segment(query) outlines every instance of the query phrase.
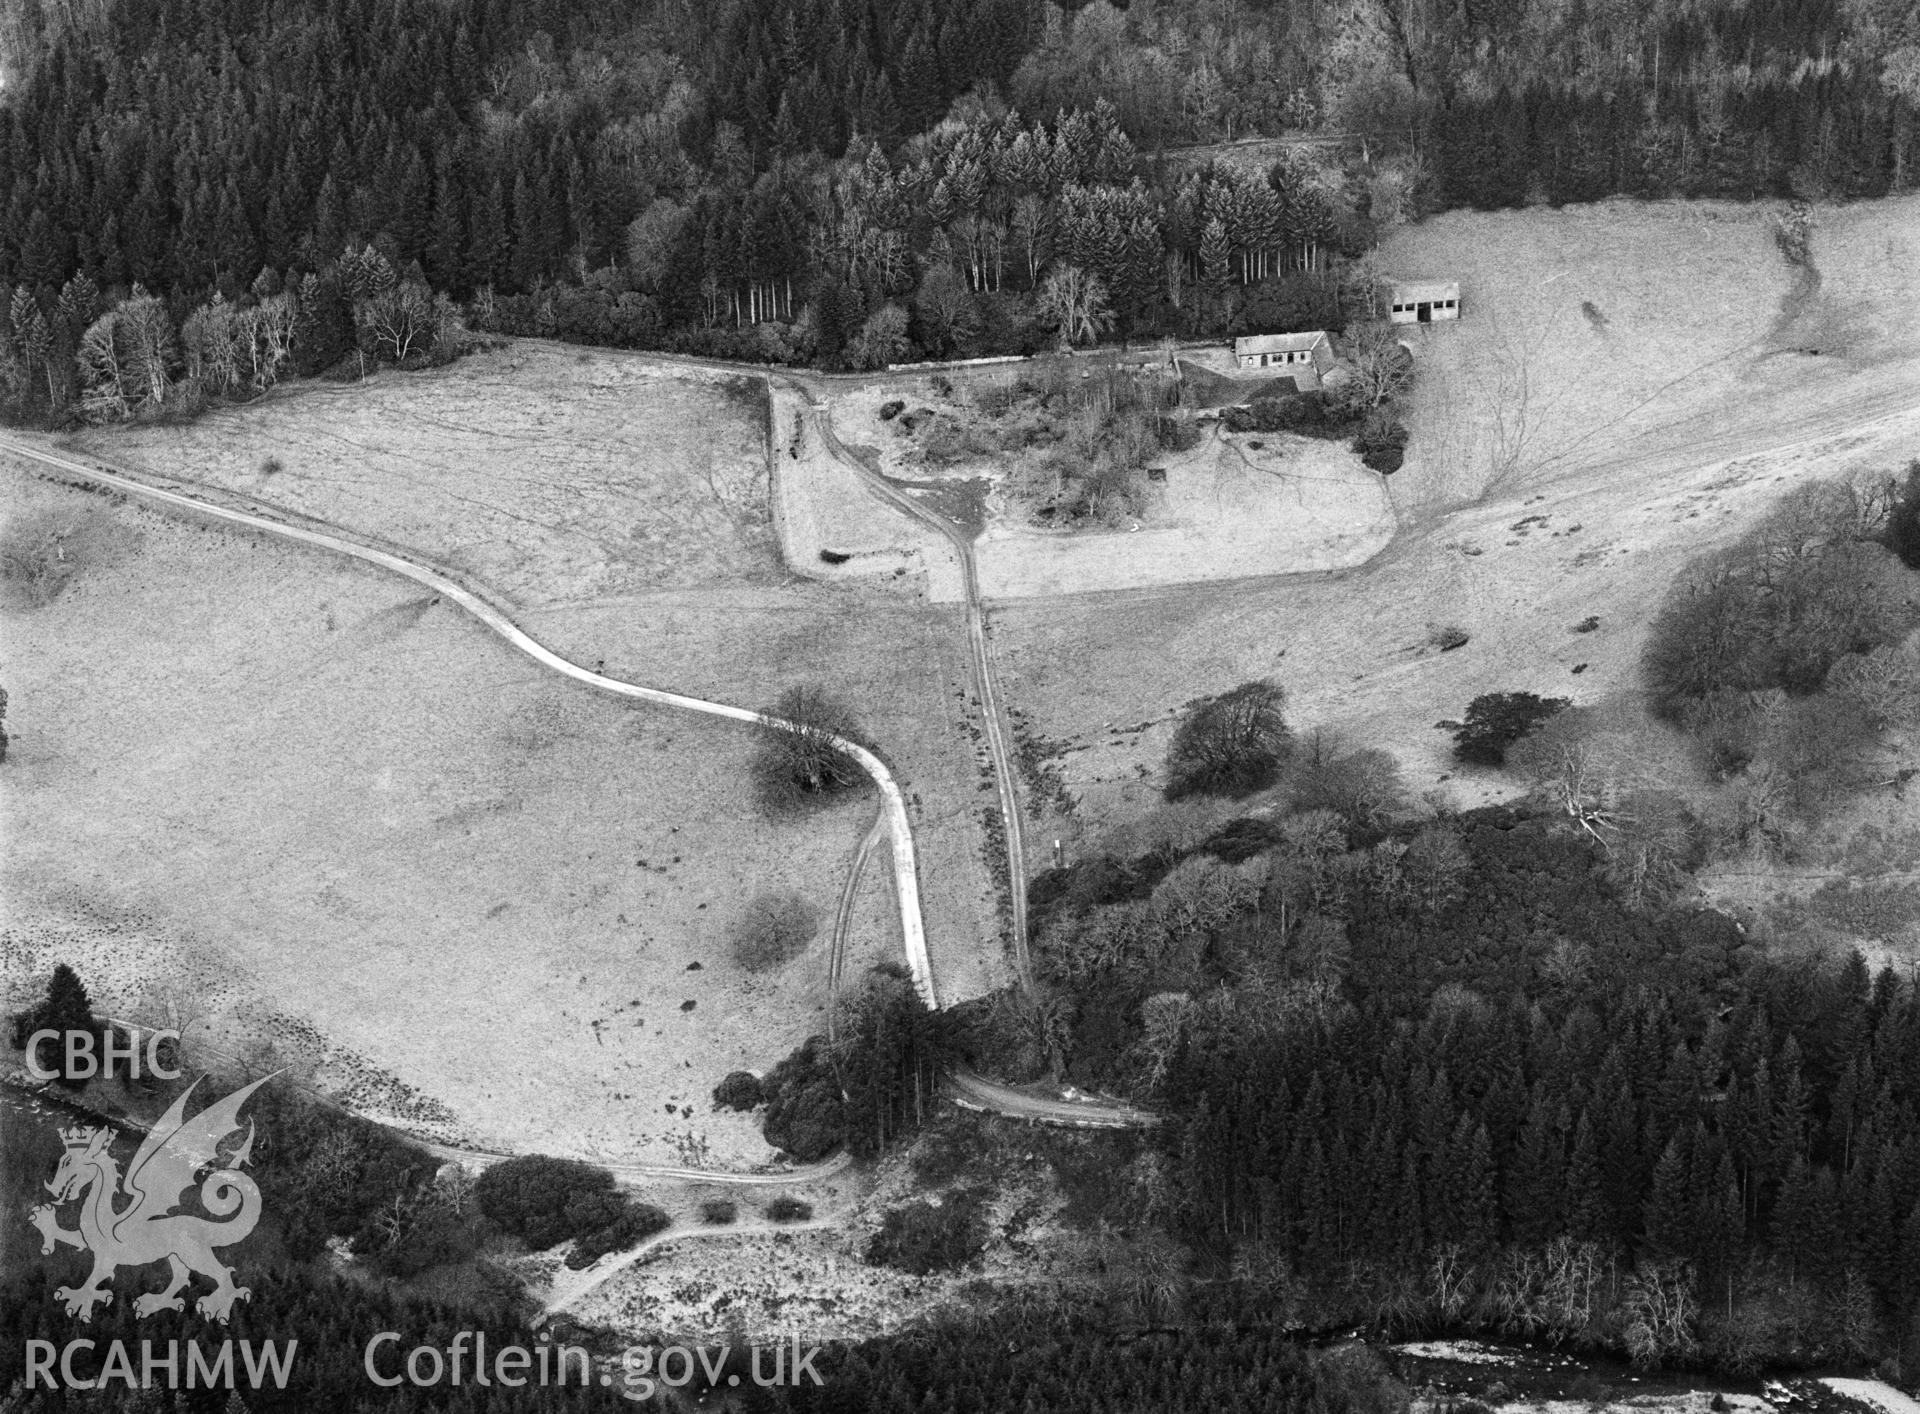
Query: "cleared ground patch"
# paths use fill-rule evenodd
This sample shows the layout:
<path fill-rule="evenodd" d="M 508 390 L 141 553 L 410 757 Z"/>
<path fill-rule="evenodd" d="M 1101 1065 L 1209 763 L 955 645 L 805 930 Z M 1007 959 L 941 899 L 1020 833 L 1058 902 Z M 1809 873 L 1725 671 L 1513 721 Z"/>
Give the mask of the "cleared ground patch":
<path fill-rule="evenodd" d="M 1018 373 L 994 368 L 955 376 L 933 375 L 884 380 L 857 387 L 835 385 L 829 411 L 837 435 L 886 474 L 961 523 L 981 527 L 976 552 L 982 597 L 989 600 L 1018 599 L 1333 569 L 1362 563 L 1387 543 L 1395 522 L 1382 478 L 1366 470 L 1343 444 L 1284 434 L 1247 437 L 1220 432 L 1210 423 L 1199 446 L 1183 451 L 1157 451 L 1138 491 L 1137 513 L 1119 517 L 1119 525 L 1054 529 L 1038 522 L 1009 479 L 1034 452 L 991 449 L 990 442 L 1015 438 L 1035 417 L 1016 408 L 996 429 L 974 403 L 979 390 L 1018 377 Z M 956 452 L 930 461 L 923 453 L 927 433 L 902 430 L 902 418 L 921 428 L 945 418 Z M 901 410 L 884 419 L 879 412 L 896 403 Z"/>
<path fill-rule="evenodd" d="M 925 595 L 934 603 L 953 603 L 964 598 L 961 570 L 954 548 L 936 533 L 878 497 L 848 462 L 830 449 L 815 426 L 812 400 L 803 390 L 782 380 L 773 389 L 772 412 L 775 440 L 772 475 L 773 519 L 782 555 L 793 574 L 823 581 L 865 581 Z"/>
<path fill-rule="evenodd" d="M 1328 570 L 1362 563 L 1385 546 L 1393 533 L 1393 516 L 1382 478 L 1364 469 L 1342 444 L 1280 434 L 1246 437 L 1213 430 L 1194 452 L 1167 457 L 1163 482 L 1150 483 L 1146 512 L 1133 530 L 1117 532 L 1049 532 L 992 522 L 977 550 L 983 595 L 996 600 Z"/>

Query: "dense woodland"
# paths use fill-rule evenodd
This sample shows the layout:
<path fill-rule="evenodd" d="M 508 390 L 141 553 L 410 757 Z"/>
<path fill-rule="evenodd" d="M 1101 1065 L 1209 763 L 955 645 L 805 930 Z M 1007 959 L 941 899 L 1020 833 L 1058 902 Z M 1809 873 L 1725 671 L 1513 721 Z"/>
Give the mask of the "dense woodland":
<path fill-rule="evenodd" d="M 1169 746 L 1164 807 L 1108 835 L 1105 849 L 1036 879 L 1030 904 L 1041 993 L 985 1018 L 981 1050 L 1016 1070 L 1124 1091 L 1175 1116 L 1160 1138 L 1165 1168 L 1140 1175 L 1130 1217 L 1182 1236 L 1202 1270 L 1256 1280 L 1315 1325 L 1364 1320 L 1397 1331 L 1476 1328 L 1616 1350 L 1644 1363 L 1705 1363 L 1747 1373 L 1769 1362 L 1886 1360 L 1911 1375 L 1920 1365 L 1920 1000 L 1913 980 L 1831 946 L 1875 885 L 1738 920 L 1701 902 L 1690 872 L 1709 859 L 1803 862 L 1823 821 L 1888 783 L 1920 711 L 1920 468 L 1793 489 L 1740 540 L 1691 566 L 1674 583 L 1645 652 L 1649 706 L 1599 710 L 1520 692 L 1482 696 L 1453 728 L 1456 756 L 1472 770 L 1504 770 L 1533 787 L 1520 807 L 1434 815 L 1412 805 L 1387 754 L 1293 732 L 1279 684 L 1256 681 L 1189 705 Z"/>
<path fill-rule="evenodd" d="M 416 362 L 455 340 L 436 294 L 460 301 L 476 328 L 771 360 L 852 364 L 1051 344 L 1056 338 L 1208 333 L 1321 319 L 1332 274 L 1367 251 L 1381 227 L 1449 206 L 1585 201 L 1610 195 L 1847 198 L 1905 188 L 1920 169 L 1920 22 L 1900 0 L 1585 9 L 1425 0 L 1058 7 L 1047 0 L 791 0 L 615 4 L 610 0 L 286 0 L 240 7 L 221 0 L 27 0 L 0 31 L 0 314 L 7 402 L 15 417 L 147 415 L 199 397 L 247 396 L 291 371 Z M 1284 132 L 1309 142 L 1228 167 L 1180 146 Z"/>

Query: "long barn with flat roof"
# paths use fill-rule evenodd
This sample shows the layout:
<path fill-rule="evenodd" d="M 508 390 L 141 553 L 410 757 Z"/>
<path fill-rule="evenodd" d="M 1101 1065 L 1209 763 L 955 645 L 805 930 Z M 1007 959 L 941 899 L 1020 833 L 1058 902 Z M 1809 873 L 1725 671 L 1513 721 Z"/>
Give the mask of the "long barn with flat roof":
<path fill-rule="evenodd" d="M 1392 323 L 1425 323 L 1460 318 L 1460 286 L 1458 281 L 1408 281 L 1392 282 L 1388 316 Z"/>

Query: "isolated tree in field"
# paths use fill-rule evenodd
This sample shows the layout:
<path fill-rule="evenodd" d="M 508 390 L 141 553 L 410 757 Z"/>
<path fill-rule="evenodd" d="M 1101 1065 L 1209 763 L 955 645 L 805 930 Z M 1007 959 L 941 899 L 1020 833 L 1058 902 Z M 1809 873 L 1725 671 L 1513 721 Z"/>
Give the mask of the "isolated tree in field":
<path fill-rule="evenodd" d="M 828 693 L 812 685 L 790 687 L 765 714 L 771 720 L 762 726 L 752 768 L 756 792 L 764 809 L 776 814 L 792 813 L 821 803 L 858 786 L 866 779 L 863 769 L 838 743 L 857 739 L 858 729 L 852 713 Z"/>
<path fill-rule="evenodd" d="M 1091 343 L 1113 325 L 1113 314 L 1106 285 L 1100 278 L 1073 265 L 1059 264 L 1049 271 L 1037 294 L 1035 308 L 1039 316 L 1056 327 L 1061 345 L 1066 348 L 1076 343 Z"/>
<path fill-rule="evenodd" d="M 1272 681 L 1255 679 L 1197 705 L 1180 724 L 1169 749 L 1166 799 L 1173 800 L 1196 794 L 1246 796 L 1273 783 L 1280 764 L 1291 750 L 1292 738 L 1284 719 L 1285 690 Z"/>
<path fill-rule="evenodd" d="M 767 971 L 798 955 L 819 932 L 820 918 L 818 910 L 802 896 L 790 890 L 764 890 L 755 894 L 729 928 L 729 942 L 734 959 L 749 972 Z"/>

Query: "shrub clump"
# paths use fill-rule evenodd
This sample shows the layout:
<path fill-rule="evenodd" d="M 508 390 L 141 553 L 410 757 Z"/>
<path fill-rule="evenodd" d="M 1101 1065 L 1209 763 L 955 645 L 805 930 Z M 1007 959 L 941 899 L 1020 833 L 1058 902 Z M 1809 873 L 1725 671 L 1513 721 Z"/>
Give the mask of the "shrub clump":
<path fill-rule="evenodd" d="M 1920 458 L 1909 463 L 1905 475 L 1895 494 L 1884 534 L 1884 543 L 1909 569 L 1920 570 Z"/>
<path fill-rule="evenodd" d="M 1465 721 L 1454 731 L 1454 756 L 1464 763 L 1496 767 L 1504 765 L 1509 748 L 1571 704 L 1568 698 L 1543 698 L 1531 692 L 1486 693 L 1474 699 L 1469 705 Z"/>
<path fill-rule="evenodd" d="M 671 1226 L 671 1218 L 665 1211 L 653 1205 L 633 1201 L 622 1196 L 616 1212 L 609 1205 L 602 1205 L 601 1212 L 613 1212 L 609 1221 L 579 1235 L 564 1264 L 571 1268 L 584 1268 L 608 1253 L 626 1250 Z"/>
<path fill-rule="evenodd" d="M 1190 418 L 1183 418 L 1170 415 L 1161 415 L 1154 418 L 1153 427 L 1156 439 L 1161 449 L 1174 452 L 1187 451 L 1198 445 L 1202 437 L 1198 424 Z"/>
<path fill-rule="evenodd" d="M 782 1195 L 769 1202 L 765 1210 L 766 1216 L 771 1220 L 777 1222 L 795 1222 L 809 1220 L 813 1214 L 813 1209 L 811 1204 L 787 1195 Z"/>
<path fill-rule="evenodd" d="M 767 1106 L 761 1129 L 768 1143 L 804 1162 L 817 1161 L 835 1150 L 846 1140 L 846 1124 L 839 1083 L 827 1058 L 824 1038 L 815 1036 L 779 1063 L 760 1084 Z"/>
<path fill-rule="evenodd" d="M 819 932 L 820 913 L 808 900 L 792 890 L 764 890 L 754 895 L 728 930 L 729 945 L 736 962 L 747 971 L 755 973 L 768 971 L 799 955 Z"/>
<path fill-rule="evenodd" d="M 526 1241 L 529 1247 L 541 1250 L 576 1235 L 576 1220 L 570 1213 L 587 1211 L 583 1205 L 614 1193 L 614 1180 L 610 1171 L 578 1161 L 541 1155 L 529 1155 L 504 1161 L 485 1170 L 475 1185 L 475 1197 L 483 1214 L 499 1228 Z"/>
<path fill-rule="evenodd" d="M 1367 467 L 1383 475 L 1391 475 L 1403 466 L 1405 448 L 1410 440 L 1408 431 L 1391 407 L 1383 406 L 1368 412 L 1354 436 L 1351 445 Z"/>
<path fill-rule="evenodd" d="M 710 1199 L 702 1202 L 700 1206 L 702 1221 L 710 1225 L 728 1225 L 737 1221 L 738 1209 L 737 1203 L 730 1199 Z"/>
<path fill-rule="evenodd" d="M 943 1201 L 915 1201 L 887 1210 L 880 1229 L 866 1247 L 865 1260 L 872 1265 L 886 1265 L 918 1276 L 953 1269 L 976 1257 L 985 1245 L 987 1230 L 980 1194 L 970 1189 L 947 1195 Z"/>
<path fill-rule="evenodd" d="M 1715 697 L 1780 689 L 1793 696 L 1817 691 L 1834 665 L 1847 655 L 1867 653 L 1901 638 L 1915 620 L 1914 587 L 1895 554 L 1879 542 L 1891 529 L 1884 499 L 1855 483 L 1831 482 L 1798 488 L 1735 546 L 1697 562 L 1676 581 L 1652 627 L 1642 666 L 1656 712 L 1694 730 Z"/>
<path fill-rule="evenodd" d="M 531 1249 L 542 1250 L 574 1238 L 577 1246 L 568 1259 L 568 1266 L 586 1266 L 607 1252 L 624 1249 L 670 1225 L 669 1215 L 651 1205 L 636 1203 L 617 1190 L 609 1170 L 578 1161 L 542 1155 L 529 1155 L 500 1162 L 485 1171 L 475 1185 L 474 1196 L 483 1215 L 498 1228 L 524 1240 Z"/>
<path fill-rule="evenodd" d="M 1271 680 L 1256 680 L 1242 684 L 1195 707 L 1180 724 L 1169 750 L 1166 798 L 1171 801 L 1194 795 L 1243 797 L 1271 785 L 1292 747 L 1291 733 L 1284 720 L 1285 690 Z"/>
<path fill-rule="evenodd" d="M 747 1071 L 736 1071 L 728 1074 L 715 1088 L 712 1096 L 718 1108 L 745 1112 L 750 1111 L 760 1105 L 765 1099 L 762 1084 L 759 1078 Z"/>

